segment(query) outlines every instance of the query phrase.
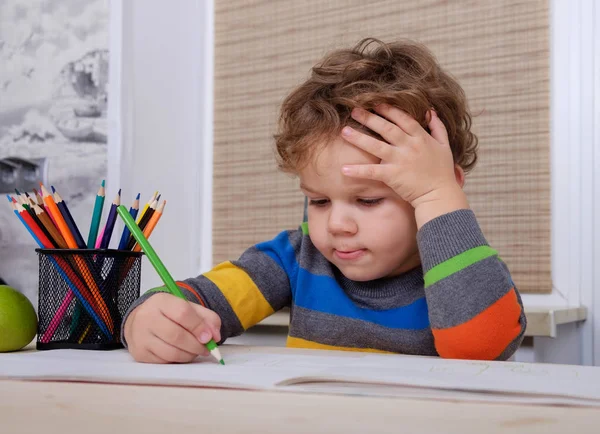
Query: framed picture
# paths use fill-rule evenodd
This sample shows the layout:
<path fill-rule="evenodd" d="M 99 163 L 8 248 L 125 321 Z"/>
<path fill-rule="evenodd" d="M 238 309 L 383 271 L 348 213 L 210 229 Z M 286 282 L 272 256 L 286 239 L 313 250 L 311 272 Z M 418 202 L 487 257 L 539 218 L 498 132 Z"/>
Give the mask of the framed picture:
<path fill-rule="evenodd" d="M 14 193 L 15 186 L 29 192 L 39 181 L 54 185 L 68 205 L 82 232 L 87 234 L 94 197 L 100 182 L 106 177 L 107 163 L 109 80 L 109 58 L 110 0 L 38 0 L 32 1 L 0 0 L 0 137 L 0 194 Z M 0 207 L 0 275 L 5 281 L 21 290 L 33 300 L 37 291 L 37 258 L 33 249 L 35 244 L 7 204 Z"/>

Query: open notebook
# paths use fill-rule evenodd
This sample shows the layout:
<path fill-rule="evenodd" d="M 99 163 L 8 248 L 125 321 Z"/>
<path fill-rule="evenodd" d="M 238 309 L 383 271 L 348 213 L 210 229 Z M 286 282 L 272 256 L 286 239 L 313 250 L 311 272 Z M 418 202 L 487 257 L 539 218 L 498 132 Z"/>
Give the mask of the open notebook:
<path fill-rule="evenodd" d="M 342 394 L 499 402 L 600 406 L 600 368 L 564 365 L 448 360 L 426 357 L 328 351 L 316 351 L 225 345 L 220 348 L 227 365 L 221 366 L 209 359 L 200 359 L 194 363 L 183 365 L 152 365 L 135 363 L 129 354 L 124 350 L 106 352 L 73 350 L 33 351 L 0 354 L 0 378 L 9 379 L 49 380 L 136 384 L 171 385 Z"/>

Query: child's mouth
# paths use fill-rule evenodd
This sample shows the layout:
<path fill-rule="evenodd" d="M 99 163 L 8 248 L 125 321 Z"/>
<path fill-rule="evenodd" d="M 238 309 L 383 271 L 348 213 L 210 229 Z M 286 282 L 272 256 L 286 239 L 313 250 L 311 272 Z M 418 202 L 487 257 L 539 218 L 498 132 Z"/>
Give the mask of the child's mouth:
<path fill-rule="evenodd" d="M 334 255 L 338 258 L 344 260 L 352 260 L 360 258 L 365 253 L 365 249 L 361 249 L 357 250 L 347 251 L 334 250 Z"/>

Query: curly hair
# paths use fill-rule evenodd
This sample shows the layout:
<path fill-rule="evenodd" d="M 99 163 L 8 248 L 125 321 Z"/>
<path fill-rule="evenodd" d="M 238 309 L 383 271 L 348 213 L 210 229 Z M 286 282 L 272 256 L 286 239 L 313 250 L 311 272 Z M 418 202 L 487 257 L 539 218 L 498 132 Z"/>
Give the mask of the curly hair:
<path fill-rule="evenodd" d="M 354 121 L 350 114 L 353 108 L 358 107 L 371 111 L 379 104 L 385 103 L 403 110 L 414 118 L 428 131 L 426 113 L 433 107 L 446 127 L 455 164 L 459 165 L 466 172 L 470 171 L 476 163 L 478 138 L 471 131 L 472 119 L 468 109 L 465 93 L 457 81 L 442 69 L 431 52 L 423 45 L 410 41 L 386 43 L 373 38 L 365 38 L 353 48 L 337 50 L 330 53 L 312 68 L 310 77 L 287 96 L 281 107 L 278 131 L 274 136 L 279 169 L 285 172 L 296 174 L 309 162 L 315 151 L 324 146 L 340 134 L 345 124 L 383 140 L 380 136 Z"/>

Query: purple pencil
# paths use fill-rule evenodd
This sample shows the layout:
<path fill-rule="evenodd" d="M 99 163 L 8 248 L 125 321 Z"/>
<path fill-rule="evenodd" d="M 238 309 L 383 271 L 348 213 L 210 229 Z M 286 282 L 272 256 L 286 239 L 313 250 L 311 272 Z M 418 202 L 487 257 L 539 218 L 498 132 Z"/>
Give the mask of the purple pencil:
<path fill-rule="evenodd" d="M 103 249 L 107 249 L 109 245 L 113 230 L 116 222 L 117 214 L 117 207 L 120 205 L 121 189 L 119 189 L 118 193 L 113 202 L 110 209 L 101 243 L 100 248 Z"/>

